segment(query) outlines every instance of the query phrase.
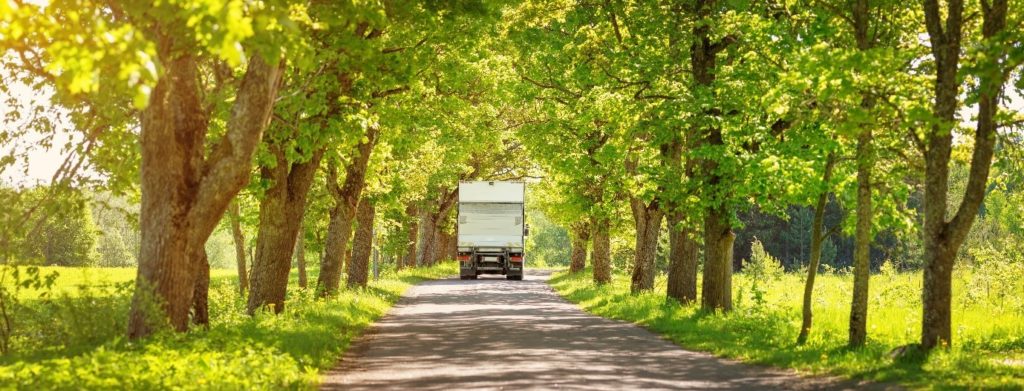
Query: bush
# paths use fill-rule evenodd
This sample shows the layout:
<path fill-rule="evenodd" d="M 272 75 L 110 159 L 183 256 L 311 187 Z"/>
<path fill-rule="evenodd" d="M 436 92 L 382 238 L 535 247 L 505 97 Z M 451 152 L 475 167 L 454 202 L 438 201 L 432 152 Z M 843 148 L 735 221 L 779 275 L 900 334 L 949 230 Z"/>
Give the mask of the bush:
<path fill-rule="evenodd" d="M 455 263 L 445 263 L 428 268 L 408 269 L 398 273 L 387 273 L 364 289 L 347 289 L 327 301 L 316 299 L 311 290 L 296 289 L 291 285 L 284 312 L 277 315 L 260 313 L 252 317 L 245 314 L 245 299 L 237 293 L 237 282 L 234 277 L 213 277 L 210 288 L 210 327 L 183 333 L 162 332 L 143 340 L 129 341 L 123 337 L 131 295 L 131 281 L 104 287 L 88 284 L 74 291 L 53 289 L 61 293 L 52 298 L 26 299 L 17 314 L 16 351 L 0 358 L 0 389 L 177 389 L 181 390 L 230 389 L 313 389 L 319 379 L 319 371 L 334 366 L 353 338 L 388 309 L 412 283 L 427 279 L 444 277 L 457 272 Z M 111 269 L 99 269 L 104 273 L 99 280 L 109 280 Z M 88 274 L 79 269 L 67 274 Z"/>
<path fill-rule="evenodd" d="M 755 237 L 751 245 L 751 260 L 743 265 L 743 272 L 755 280 L 764 281 L 777 281 L 782 277 L 784 270 L 782 263 L 776 258 L 765 251 L 763 244 Z"/>

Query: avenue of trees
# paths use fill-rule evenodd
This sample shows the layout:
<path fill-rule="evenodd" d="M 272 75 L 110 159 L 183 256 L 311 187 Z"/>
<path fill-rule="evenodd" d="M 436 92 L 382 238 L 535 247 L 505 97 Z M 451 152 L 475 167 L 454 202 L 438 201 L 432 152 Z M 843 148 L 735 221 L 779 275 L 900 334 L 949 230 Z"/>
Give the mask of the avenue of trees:
<path fill-rule="evenodd" d="M 611 282 L 615 244 L 628 235 L 632 292 L 652 291 L 659 271 L 668 274 L 666 297 L 713 312 L 733 309 L 732 280 L 756 235 L 770 252 L 783 253 L 789 269 L 807 271 L 802 340 L 811 332 L 814 279 L 821 263 L 853 266 L 849 345 L 865 344 L 870 274 L 898 248 L 906 268 L 923 269 L 921 346 L 926 350 L 952 343 L 951 280 L 956 260 L 982 210 L 993 210 L 985 196 L 1002 197 L 1000 218 L 1017 217 L 1020 148 L 1024 5 L 1020 0 L 939 1 L 831 0 L 782 2 L 557 0 L 515 2 L 462 0 L 341 2 L 173 0 L 167 2 L 56 0 L 43 7 L 29 2 L 0 0 L 1 90 L 7 100 L 0 146 L 0 171 L 5 177 L 23 169 L 33 148 L 49 148 L 66 157 L 47 186 L 0 190 L 0 255 L 5 267 L 38 259 L 57 265 L 55 251 L 86 252 L 83 259 L 138 259 L 127 336 L 140 339 L 165 326 L 181 332 L 209 322 L 210 236 L 230 236 L 247 314 L 283 311 L 291 291 L 289 271 L 299 268 L 299 286 L 324 299 L 367 284 L 375 249 L 392 269 L 431 265 L 452 257 L 458 180 L 538 180 L 529 190 L 547 225 L 567 229 L 566 259 L 574 272 L 591 266 L 595 284 Z M 138 217 L 121 219 L 99 213 L 121 241 L 97 239 L 92 212 L 79 213 L 86 203 Z M 1020 235 L 1020 221 L 988 221 L 984 223 Z M 776 226 L 793 224 L 802 222 L 784 242 Z M 52 221 L 81 222 L 82 231 L 68 230 Z M 61 250 L 35 238 L 63 241 Z"/>
<path fill-rule="evenodd" d="M 808 264 L 801 343 L 813 327 L 811 307 L 815 274 L 827 245 L 830 259 L 837 257 L 839 240 L 854 277 L 849 329 L 850 346 L 866 343 L 869 273 L 897 251 L 907 268 L 923 268 L 923 322 L 919 345 L 926 350 L 951 343 L 951 282 L 954 263 L 989 193 L 1007 194 L 1005 189 L 991 185 L 1009 180 L 1011 193 L 1020 179 L 1014 170 L 1021 138 L 1020 102 L 1014 110 L 1008 96 L 1020 97 L 1024 6 L 1014 1 L 890 1 L 738 2 L 701 0 L 678 2 L 539 2 L 519 5 L 502 20 L 516 49 L 514 65 L 524 109 L 534 114 L 518 130 L 531 155 L 544 170 L 547 214 L 571 231 L 571 270 L 582 270 L 589 255 L 595 283 L 609 283 L 609 229 L 632 234 L 631 289 L 636 294 L 654 289 L 660 236 L 668 235 L 667 296 L 684 303 L 697 302 L 711 312 L 732 310 L 732 274 L 750 254 L 748 245 L 758 233 L 766 234 L 771 249 L 785 248 L 777 228 L 802 218 L 797 255 L 787 254 L 792 271 Z M 991 181 L 994 161 L 1003 167 L 998 181 Z M 1021 213 L 1004 209 L 1000 219 Z"/>

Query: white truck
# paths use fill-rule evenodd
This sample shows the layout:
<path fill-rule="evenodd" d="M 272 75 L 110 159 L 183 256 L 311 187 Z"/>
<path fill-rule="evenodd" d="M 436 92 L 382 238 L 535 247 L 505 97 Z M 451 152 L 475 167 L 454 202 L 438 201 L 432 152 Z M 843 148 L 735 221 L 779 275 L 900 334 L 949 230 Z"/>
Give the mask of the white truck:
<path fill-rule="evenodd" d="M 522 280 L 525 261 L 524 254 L 524 240 L 528 232 L 525 222 L 524 206 L 525 196 L 525 182 L 484 181 L 463 181 L 459 185 L 457 237 L 458 257 L 460 265 L 460 278 L 465 279 L 475 279 L 482 274 L 504 274 L 508 280 Z"/>

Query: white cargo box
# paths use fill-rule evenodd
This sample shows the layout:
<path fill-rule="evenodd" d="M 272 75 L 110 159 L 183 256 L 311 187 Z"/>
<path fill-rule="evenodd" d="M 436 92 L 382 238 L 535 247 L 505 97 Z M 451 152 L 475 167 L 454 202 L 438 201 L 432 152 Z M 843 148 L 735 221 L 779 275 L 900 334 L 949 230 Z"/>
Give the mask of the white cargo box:
<path fill-rule="evenodd" d="M 459 189 L 459 203 L 517 203 L 522 204 L 525 200 L 525 183 L 521 182 L 481 181 L 474 181 L 470 182 L 460 182 Z"/>
<path fill-rule="evenodd" d="M 521 182 L 461 182 L 459 190 L 458 247 L 471 247 L 524 248 L 524 212 L 525 184 Z"/>

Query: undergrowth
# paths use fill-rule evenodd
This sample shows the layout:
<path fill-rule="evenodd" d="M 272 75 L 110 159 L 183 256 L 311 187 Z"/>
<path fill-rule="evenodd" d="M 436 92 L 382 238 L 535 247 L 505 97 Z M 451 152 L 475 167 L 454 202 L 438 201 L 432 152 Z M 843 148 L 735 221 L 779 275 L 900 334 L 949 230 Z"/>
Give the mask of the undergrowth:
<path fill-rule="evenodd" d="M 1024 389 L 1024 304 L 994 300 L 979 301 L 972 292 L 975 279 L 970 270 L 960 271 L 954 287 L 954 343 L 950 349 L 939 349 L 923 359 L 893 359 L 892 350 L 918 341 L 921 326 L 920 273 L 897 273 L 890 269 L 871 278 L 867 346 L 857 349 L 846 348 L 852 275 L 827 273 L 818 277 L 814 299 L 814 327 L 806 345 L 795 344 L 800 329 L 803 276 L 795 274 L 773 275 L 769 278 L 737 274 L 734 279 L 734 311 L 724 314 L 701 311 L 698 304 L 681 305 L 665 296 L 665 278 L 659 278 L 654 292 L 636 295 L 630 294 L 628 275 L 616 274 L 609 285 L 594 286 L 589 270 L 579 274 L 557 273 L 549 282 L 559 294 L 592 314 L 636 323 L 664 336 L 684 347 L 749 362 L 794 369 L 802 373 L 838 375 L 851 378 L 900 383 L 912 387 L 945 389 L 972 388 Z"/>
<path fill-rule="evenodd" d="M 131 291 L 131 282 L 120 282 L 92 287 L 82 283 L 74 290 L 63 290 L 51 297 L 23 299 L 17 314 L 12 353 L 0 358 L 0 389 L 206 389 L 229 390 L 265 389 L 312 389 L 318 384 L 320 371 L 334 366 L 351 341 L 398 300 L 407 288 L 420 281 L 448 276 L 457 273 L 454 263 L 446 263 L 429 268 L 413 269 L 387 273 L 364 289 L 344 290 L 328 301 L 314 299 L 312 291 L 291 287 L 284 312 L 278 315 L 260 313 L 253 317 L 245 315 L 245 300 L 237 291 L 237 279 L 225 275 L 212 279 L 210 295 L 211 326 L 207 329 L 195 329 L 187 333 L 163 332 L 142 340 L 130 341 L 124 338 Z"/>

